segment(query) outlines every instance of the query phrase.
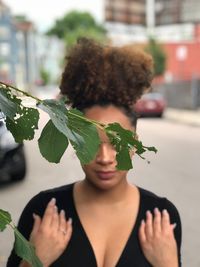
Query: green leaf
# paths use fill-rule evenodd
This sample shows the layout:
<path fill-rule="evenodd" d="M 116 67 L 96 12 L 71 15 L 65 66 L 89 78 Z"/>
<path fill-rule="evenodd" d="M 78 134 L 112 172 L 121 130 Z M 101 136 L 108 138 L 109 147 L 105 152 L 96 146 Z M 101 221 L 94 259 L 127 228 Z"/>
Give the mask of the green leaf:
<path fill-rule="evenodd" d="M 67 110 L 64 103 L 63 102 L 59 102 L 55 100 L 51 100 L 51 99 L 49 100 L 44 100 L 42 103 L 38 104 L 38 107 L 47 113 L 48 113 L 52 121 L 56 128 L 68 138 L 75 141 L 74 135 L 68 127 L 67 125 L 68 123 Z"/>
<path fill-rule="evenodd" d="M 93 160 L 99 148 L 100 142 L 99 136 L 95 125 L 84 117 L 83 113 L 76 109 L 71 109 L 68 113 L 68 125 L 74 134 L 76 138 L 76 140 L 70 140 L 72 144 L 72 145 L 76 151 L 77 155 L 80 160 L 82 164 L 86 164 Z M 79 136 L 83 137 L 80 140 Z"/>
<path fill-rule="evenodd" d="M 0 210 L 0 231 L 4 231 L 6 227 L 11 221 L 11 216 L 8 212 L 1 209 Z"/>
<path fill-rule="evenodd" d="M 52 120 L 49 120 L 45 127 L 44 127 L 40 137 L 38 141 L 40 151 L 44 158 L 45 158 L 50 162 L 52 162 L 59 163 L 61 158 L 68 146 L 68 140 L 65 135 L 62 134 L 55 126 L 52 122 Z"/>
<path fill-rule="evenodd" d="M 24 140 L 29 140 L 33 139 L 35 132 L 35 130 L 39 128 L 38 127 L 39 113 L 37 109 L 25 107 L 21 104 L 21 99 L 18 99 L 12 92 L 12 90 L 7 87 L 3 89 L 2 85 L 0 85 L 0 109 L 6 116 L 6 125 L 7 129 L 11 132 L 16 142 L 20 143 Z"/>
<path fill-rule="evenodd" d="M 14 137 L 16 142 L 20 143 L 24 140 L 31 140 L 34 138 L 35 130 L 38 129 L 39 113 L 36 109 L 31 108 L 23 107 L 18 115 L 19 115 L 18 118 L 13 120 L 8 117 L 6 119 L 6 123 L 7 129 L 11 132 Z"/>
<path fill-rule="evenodd" d="M 95 156 L 99 147 L 100 142 L 97 130 L 95 125 L 91 122 L 85 118 L 81 112 L 75 109 L 67 110 L 64 103 L 53 100 L 44 100 L 42 104 L 39 104 L 39 108 L 43 110 L 48 113 L 53 123 L 57 129 L 67 137 L 74 148 L 78 157 L 82 164 L 86 164 L 90 162 Z"/>
<path fill-rule="evenodd" d="M 157 151 L 155 147 L 148 147 L 143 145 L 141 141 L 138 140 L 135 133 L 131 131 L 125 129 L 121 127 L 121 125 L 117 123 L 111 123 L 113 124 L 108 124 L 105 128 L 106 133 L 108 136 L 112 144 L 114 145 L 117 152 L 117 157 L 116 155 L 117 163 L 117 168 L 120 170 L 127 170 L 131 168 L 132 168 L 132 164 L 130 156 L 130 149 L 135 149 L 135 153 L 139 155 L 142 159 L 146 159 L 141 155 L 148 150 L 148 151 L 152 151 L 156 153 Z"/>
<path fill-rule="evenodd" d="M 16 254 L 24 260 L 28 262 L 33 267 L 41 267 L 43 266 L 39 259 L 38 258 L 35 253 L 35 250 L 32 244 L 25 239 L 22 234 L 18 231 L 16 227 L 14 228 L 15 242 L 14 247 Z"/>
<path fill-rule="evenodd" d="M 132 167 L 132 162 L 130 156 L 129 150 L 125 147 L 124 148 L 122 147 L 119 151 L 116 156 L 117 163 L 118 163 L 117 165 L 117 169 L 120 170 L 128 170 L 132 168 L 133 166 Z"/>
<path fill-rule="evenodd" d="M 108 136 L 112 144 L 115 148 L 117 152 L 116 158 L 117 160 L 117 169 L 122 170 L 127 170 L 132 168 L 132 163 L 129 152 L 131 148 L 133 148 L 135 144 L 134 133 L 121 127 L 122 126 L 118 123 L 111 123 L 113 124 L 108 124 L 105 128 L 106 133 Z"/>
<path fill-rule="evenodd" d="M 157 153 L 157 149 L 154 147 L 144 147 L 149 151 L 151 151 Z"/>
<path fill-rule="evenodd" d="M 0 110 L 7 116 L 11 118 L 14 118 L 18 110 L 18 106 L 21 104 L 21 100 L 16 98 L 11 92 L 10 88 L 9 90 L 6 86 L 4 87 L 1 83 L 0 85 Z"/>

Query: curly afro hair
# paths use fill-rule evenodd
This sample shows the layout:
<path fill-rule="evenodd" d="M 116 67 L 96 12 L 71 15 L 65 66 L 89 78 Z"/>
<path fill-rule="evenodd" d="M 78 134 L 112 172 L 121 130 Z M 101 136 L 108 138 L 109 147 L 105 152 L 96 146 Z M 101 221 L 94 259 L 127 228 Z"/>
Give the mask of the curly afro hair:
<path fill-rule="evenodd" d="M 136 101 L 147 89 L 151 87 L 151 83 L 153 76 L 153 62 L 151 56 L 139 50 L 137 50 L 132 47 L 118 47 L 104 46 L 92 40 L 87 39 L 80 39 L 70 52 L 66 58 L 67 63 L 63 72 L 60 87 L 62 94 L 67 96 L 68 99 L 72 106 L 81 110 L 92 106 L 96 104 L 102 105 L 111 104 L 121 107 L 130 108 Z"/>

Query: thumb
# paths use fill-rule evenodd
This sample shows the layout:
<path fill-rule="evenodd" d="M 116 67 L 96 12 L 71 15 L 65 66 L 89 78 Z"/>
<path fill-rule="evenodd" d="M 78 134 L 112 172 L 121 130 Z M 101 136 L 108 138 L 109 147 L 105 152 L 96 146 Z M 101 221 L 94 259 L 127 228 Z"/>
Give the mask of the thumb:
<path fill-rule="evenodd" d="M 34 212 L 33 214 L 34 222 L 32 231 L 31 235 L 33 235 L 37 233 L 41 224 L 41 220 L 40 216 L 35 214 Z"/>

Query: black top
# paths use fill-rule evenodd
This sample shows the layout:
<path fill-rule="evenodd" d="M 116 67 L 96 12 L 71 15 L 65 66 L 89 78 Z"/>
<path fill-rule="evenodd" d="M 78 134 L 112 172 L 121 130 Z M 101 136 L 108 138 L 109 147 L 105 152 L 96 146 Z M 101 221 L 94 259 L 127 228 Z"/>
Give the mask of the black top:
<path fill-rule="evenodd" d="M 41 192 L 30 200 L 23 212 L 20 218 L 18 226 L 19 231 L 28 239 L 33 226 L 33 218 L 32 214 L 35 213 L 42 217 L 48 203 L 53 197 L 56 198 L 56 204 L 60 212 L 61 209 L 65 210 L 67 217 L 71 217 L 73 221 L 73 229 L 72 236 L 67 248 L 57 261 L 50 266 L 55 267 L 97 267 L 97 264 L 94 252 L 82 225 L 76 210 L 73 198 L 73 189 L 74 183 L 68 185 Z M 161 198 L 154 194 L 139 187 L 140 199 L 139 209 L 136 222 L 127 242 L 119 259 L 115 267 L 147 267 L 151 266 L 143 255 L 139 242 L 138 235 L 138 230 L 142 219 L 145 219 L 147 210 L 153 211 L 155 207 L 158 207 L 160 211 L 167 209 L 170 215 L 171 223 L 176 223 L 177 225 L 175 229 L 175 237 L 177 242 L 179 258 L 179 266 L 181 266 L 180 248 L 181 244 L 181 224 L 179 215 L 177 210 L 171 202 L 165 198 Z M 12 251 L 7 263 L 7 267 L 18 267 L 21 259 L 15 255 L 14 251 Z M 94 230 L 95 232 L 95 225 Z"/>

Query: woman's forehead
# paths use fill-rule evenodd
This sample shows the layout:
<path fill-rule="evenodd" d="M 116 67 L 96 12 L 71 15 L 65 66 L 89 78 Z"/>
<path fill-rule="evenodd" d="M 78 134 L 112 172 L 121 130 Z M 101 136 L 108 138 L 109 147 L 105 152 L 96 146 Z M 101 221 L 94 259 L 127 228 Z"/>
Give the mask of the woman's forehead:
<path fill-rule="evenodd" d="M 111 105 L 104 107 L 95 105 L 95 106 L 92 107 L 85 110 L 85 116 L 90 119 L 101 123 L 106 125 L 117 122 L 118 123 L 124 128 L 132 130 L 133 128 L 131 124 L 131 122 L 127 115 L 119 108 L 112 105 Z"/>

